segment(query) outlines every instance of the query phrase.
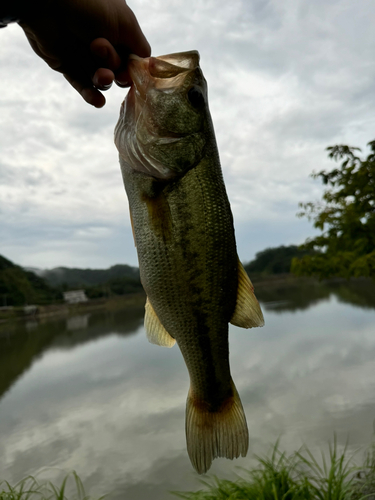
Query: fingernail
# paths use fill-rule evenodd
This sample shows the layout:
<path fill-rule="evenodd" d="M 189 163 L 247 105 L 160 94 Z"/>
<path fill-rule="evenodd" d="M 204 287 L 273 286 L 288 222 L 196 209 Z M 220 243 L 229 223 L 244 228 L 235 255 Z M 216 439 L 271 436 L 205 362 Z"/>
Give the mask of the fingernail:
<path fill-rule="evenodd" d="M 131 86 L 131 82 L 123 81 L 119 82 L 121 81 L 115 80 L 116 85 L 122 88 L 126 88 Z"/>

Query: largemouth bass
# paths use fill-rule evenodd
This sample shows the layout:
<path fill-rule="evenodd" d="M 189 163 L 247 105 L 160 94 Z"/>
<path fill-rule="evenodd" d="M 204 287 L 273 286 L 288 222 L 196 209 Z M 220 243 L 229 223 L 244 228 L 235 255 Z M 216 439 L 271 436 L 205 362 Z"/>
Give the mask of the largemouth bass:
<path fill-rule="evenodd" d="M 145 310 L 145 329 L 150 342 L 170 348 L 177 342 L 185 361 L 190 377 L 190 388 L 187 399 L 186 414 L 186 429 L 187 449 L 192 464 L 198 473 L 206 473 L 215 457 L 235 458 L 246 455 L 248 447 L 248 429 L 242 405 L 230 373 L 228 338 L 228 323 L 247 328 L 262 326 L 264 322 L 261 310 L 253 292 L 253 287 L 237 255 L 232 215 L 223 180 L 213 127 L 208 106 L 206 81 L 199 66 L 199 53 L 194 51 L 157 57 L 142 58 L 130 56 L 129 70 L 133 83 L 121 109 L 115 132 L 115 143 L 118 149 L 125 188 L 128 196 L 134 237 L 137 249 L 142 284 L 147 294 Z"/>

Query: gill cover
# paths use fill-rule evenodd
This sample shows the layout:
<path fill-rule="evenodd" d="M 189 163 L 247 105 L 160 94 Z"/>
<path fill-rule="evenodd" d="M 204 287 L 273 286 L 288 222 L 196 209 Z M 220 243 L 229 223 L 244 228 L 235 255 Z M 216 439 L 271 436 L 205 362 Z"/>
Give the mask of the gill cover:
<path fill-rule="evenodd" d="M 115 142 L 121 158 L 126 165 L 136 171 L 160 179 L 171 179 L 182 174 L 200 162 L 205 144 L 205 127 L 207 123 L 207 86 L 199 65 L 199 55 L 197 51 L 141 59 L 134 55 L 130 55 L 128 68 L 133 82 L 131 89 L 122 105 L 118 122 L 115 129 Z"/>

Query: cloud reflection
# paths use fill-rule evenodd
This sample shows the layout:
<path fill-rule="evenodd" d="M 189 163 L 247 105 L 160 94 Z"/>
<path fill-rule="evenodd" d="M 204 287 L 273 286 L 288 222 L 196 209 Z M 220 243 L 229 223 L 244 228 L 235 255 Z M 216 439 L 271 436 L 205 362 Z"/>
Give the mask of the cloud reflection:
<path fill-rule="evenodd" d="M 18 353 L 23 353 L 20 338 L 29 346 L 35 346 L 35 356 L 25 357 L 28 369 L 14 379 L 0 401 L 0 470 L 12 483 L 29 473 L 33 474 L 47 466 L 54 466 L 66 470 L 75 469 L 83 479 L 88 492 L 96 496 L 110 492 L 112 498 L 150 499 L 165 499 L 168 491 L 200 488 L 199 478 L 192 469 L 186 453 L 184 425 L 185 403 L 188 387 L 188 375 L 179 349 L 163 349 L 148 343 L 141 325 L 143 313 L 141 309 L 127 320 L 126 314 L 92 314 L 88 319 L 88 328 L 68 329 L 63 321 L 47 323 L 29 331 L 17 332 L 1 339 L 2 345 L 11 355 L 13 339 L 17 339 Z M 375 366 L 375 310 L 346 305 L 333 295 L 309 308 L 283 311 L 265 310 L 265 328 L 247 331 L 230 326 L 230 352 L 233 377 L 240 392 L 248 420 L 250 435 L 249 458 L 230 461 L 223 459 L 215 460 L 211 473 L 232 478 L 238 466 L 250 465 L 252 453 L 263 453 L 280 435 L 282 447 L 291 452 L 305 442 L 313 449 L 324 446 L 337 430 L 339 445 L 344 444 L 349 433 L 352 448 L 369 443 L 375 412 L 375 384 L 373 377 Z"/>

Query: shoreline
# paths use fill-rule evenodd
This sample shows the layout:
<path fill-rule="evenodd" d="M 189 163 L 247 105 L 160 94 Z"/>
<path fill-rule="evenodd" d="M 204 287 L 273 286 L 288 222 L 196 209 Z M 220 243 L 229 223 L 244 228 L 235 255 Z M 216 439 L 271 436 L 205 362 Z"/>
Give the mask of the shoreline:
<path fill-rule="evenodd" d="M 60 316 L 68 316 L 83 312 L 101 310 L 112 310 L 125 307 L 139 306 L 144 304 L 146 300 L 146 293 L 144 291 L 122 295 L 115 295 L 105 298 L 91 299 L 86 302 L 82 302 L 74 304 L 60 303 L 20 307 L 20 306 L 5 308 L 0 308 L 0 326 L 9 322 L 18 321 L 23 321 L 33 319 L 42 319 Z M 269 290 L 276 290 L 280 287 L 280 293 L 287 288 L 292 290 L 302 284 L 314 287 L 319 287 L 327 285 L 374 283 L 371 278 L 350 278 L 349 280 L 344 278 L 332 278 L 325 280 L 320 280 L 315 277 L 301 277 L 288 273 L 280 274 L 266 275 L 259 273 L 254 273 L 250 278 L 255 289 L 255 294 L 259 293 L 258 299 L 261 299 L 263 294 Z"/>
<path fill-rule="evenodd" d="M 26 321 L 32 319 L 43 319 L 61 316 L 65 317 L 86 312 L 105 310 L 113 310 L 135 306 L 139 306 L 145 303 L 146 299 L 146 295 L 143 291 L 137 293 L 114 296 L 106 298 L 94 299 L 74 304 L 70 304 L 62 303 L 46 305 L 36 305 L 34 311 L 26 314 L 24 307 L 16 307 L 9 309 L 4 312 L 0 311 L 0 326 L 7 323 L 15 321 Z"/>

